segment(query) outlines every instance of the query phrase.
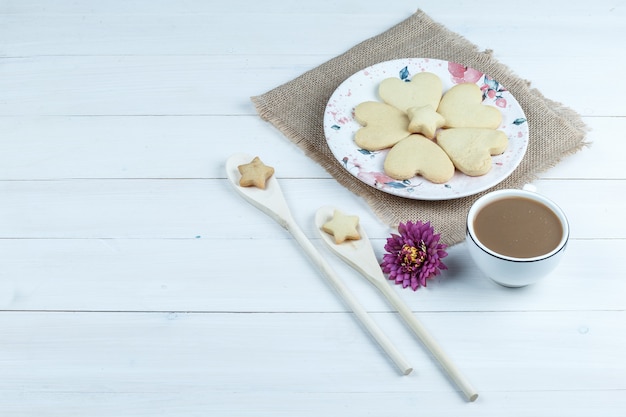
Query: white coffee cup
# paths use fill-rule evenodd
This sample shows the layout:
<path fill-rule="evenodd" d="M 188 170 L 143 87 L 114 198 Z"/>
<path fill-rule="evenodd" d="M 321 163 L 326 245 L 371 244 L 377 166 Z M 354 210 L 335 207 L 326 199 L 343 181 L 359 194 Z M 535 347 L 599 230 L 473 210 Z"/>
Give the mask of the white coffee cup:
<path fill-rule="evenodd" d="M 466 245 L 474 262 L 482 272 L 498 284 L 509 287 L 520 287 L 532 284 L 551 273 L 561 260 L 569 238 L 569 227 L 567 219 L 562 209 L 549 199 L 538 193 L 525 190 L 507 189 L 490 192 L 481 197 L 473 203 L 468 213 L 467 221 Z M 546 253 L 531 257 L 516 257 L 499 253 L 495 250 L 488 247 L 478 239 L 475 227 L 475 220 L 478 213 L 489 204 L 499 200 L 518 197 L 526 198 L 542 204 L 555 214 L 560 222 L 562 231 L 558 245 Z"/>

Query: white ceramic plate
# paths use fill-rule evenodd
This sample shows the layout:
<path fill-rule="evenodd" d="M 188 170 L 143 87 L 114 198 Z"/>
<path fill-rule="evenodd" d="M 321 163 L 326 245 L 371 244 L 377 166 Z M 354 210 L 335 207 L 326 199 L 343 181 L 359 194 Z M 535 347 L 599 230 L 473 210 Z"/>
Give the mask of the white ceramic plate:
<path fill-rule="evenodd" d="M 529 133 L 526 117 L 521 107 L 513 95 L 495 80 L 476 70 L 452 62 L 423 58 L 406 58 L 379 63 L 358 72 L 350 77 L 339 86 L 330 98 L 325 110 L 324 119 L 324 129 L 328 145 L 334 155 L 344 168 L 357 178 L 367 184 L 388 193 L 407 198 L 423 200 L 445 200 L 473 195 L 496 185 L 509 176 L 521 162 L 527 149 Z M 388 150 L 371 152 L 358 147 L 354 141 L 354 134 L 361 126 L 354 118 L 354 108 L 359 104 L 366 101 L 381 101 L 377 92 L 379 83 L 386 78 L 395 77 L 409 81 L 414 74 L 424 71 L 432 72 L 441 78 L 444 92 L 456 84 L 464 82 L 475 82 L 482 90 L 484 94 L 483 104 L 498 107 L 504 118 L 499 128 L 507 134 L 509 141 L 508 149 L 501 155 L 492 157 L 493 165 L 489 173 L 478 177 L 470 177 L 457 171 L 452 179 L 444 184 L 434 184 L 419 176 L 403 181 L 395 180 L 384 174 L 383 165 Z"/>

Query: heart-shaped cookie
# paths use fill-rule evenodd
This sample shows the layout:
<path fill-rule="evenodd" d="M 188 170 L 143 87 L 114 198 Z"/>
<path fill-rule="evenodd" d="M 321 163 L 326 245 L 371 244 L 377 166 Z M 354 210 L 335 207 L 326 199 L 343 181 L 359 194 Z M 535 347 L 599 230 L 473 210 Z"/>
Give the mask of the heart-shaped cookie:
<path fill-rule="evenodd" d="M 497 155 L 503 153 L 506 149 L 508 145 L 508 138 L 503 131 L 497 130 L 478 128 L 452 128 L 441 130 L 437 133 L 437 144 L 442 148 L 452 161 L 455 167 L 460 171 L 470 176 L 478 176 L 483 175 L 490 171 L 492 164 L 492 155 Z"/>
<path fill-rule="evenodd" d="M 354 117 L 363 127 L 356 131 L 354 139 L 357 145 L 363 149 L 371 151 L 375 151 L 391 147 L 404 138 L 411 134 L 408 130 L 409 121 L 407 114 L 392 106 L 384 103 L 371 101 L 361 103 L 355 107 Z"/>
<path fill-rule="evenodd" d="M 398 180 L 404 180 L 419 175 L 434 183 L 444 183 L 450 180 L 454 174 L 454 166 L 447 154 L 435 143 L 422 135 L 414 134 L 403 139 L 391 148 L 386 157 L 384 163 L 384 170 L 387 175 Z"/>
<path fill-rule="evenodd" d="M 462 83 L 454 86 L 447 91 L 442 97 L 437 110 L 445 119 L 445 127 L 455 128 L 462 127 L 471 127 L 493 129 L 498 128 L 502 120 L 502 115 L 498 109 L 494 107 L 482 104 L 482 93 L 479 87 L 473 83 Z"/>
<path fill-rule="evenodd" d="M 420 72 L 413 76 L 409 83 L 398 78 L 387 78 L 380 82 L 378 92 L 380 97 L 384 102 L 393 106 L 405 112 L 410 108 L 415 107 L 420 107 L 428 105 L 436 110 L 442 97 L 442 81 L 437 75 L 429 72 Z"/>

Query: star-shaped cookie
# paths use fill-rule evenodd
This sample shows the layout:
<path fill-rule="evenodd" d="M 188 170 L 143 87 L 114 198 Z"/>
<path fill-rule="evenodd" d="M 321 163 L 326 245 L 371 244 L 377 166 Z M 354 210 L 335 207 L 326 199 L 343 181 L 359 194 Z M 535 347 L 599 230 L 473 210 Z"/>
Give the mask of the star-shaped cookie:
<path fill-rule="evenodd" d="M 340 244 L 347 240 L 359 240 L 361 237 L 357 229 L 359 221 L 359 216 L 347 215 L 338 210 L 334 210 L 333 218 L 322 226 L 322 230 L 333 236 L 336 244 Z"/>
<path fill-rule="evenodd" d="M 437 129 L 441 128 L 445 124 L 445 119 L 430 106 L 426 105 L 426 106 L 408 108 L 407 112 L 410 122 L 408 128 L 409 131 L 413 133 L 419 133 L 432 140 L 435 137 Z"/>
<path fill-rule="evenodd" d="M 274 168 L 266 165 L 262 162 L 257 155 L 249 164 L 238 165 L 238 169 L 242 176 L 238 184 L 243 187 L 249 187 L 254 186 L 265 190 L 267 180 L 274 174 Z"/>

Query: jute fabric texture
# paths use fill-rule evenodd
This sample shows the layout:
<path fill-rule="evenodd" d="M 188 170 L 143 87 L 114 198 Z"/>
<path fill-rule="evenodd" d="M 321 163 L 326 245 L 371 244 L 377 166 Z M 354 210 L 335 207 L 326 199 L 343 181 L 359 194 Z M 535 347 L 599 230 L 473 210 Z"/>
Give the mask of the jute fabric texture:
<path fill-rule="evenodd" d="M 577 113 L 561 104 L 548 99 L 508 68 L 493 57 L 492 51 L 479 51 L 477 46 L 433 20 L 421 10 L 417 10 L 413 15 L 382 33 L 358 44 L 347 51 L 292 80 L 252 99 L 260 117 L 274 126 L 303 150 L 306 155 L 318 163 L 344 187 L 364 199 L 378 217 L 392 228 L 407 220 L 430 222 L 445 244 L 453 245 L 462 241 L 465 235 L 466 215 L 472 203 L 485 192 L 506 188 L 520 188 L 537 178 L 537 174 L 556 165 L 562 158 L 575 152 L 585 146 L 586 127 Z M 468 197 L 442 201 L 428 201 L 408 199 L 387 194 L 361 182 L 343 168 L 327 146 L 323 128 L 323 116 L 328 100 L 336 88 L 346 79 L 361 69 L 383 61 L 409 57 L 422 57 L 456 62 L 488 74 L 513 94 L 525 112 L 529 127 L 529 143 L 527 153 L 514 173 L 498 185 L 482 193 Z"/>

